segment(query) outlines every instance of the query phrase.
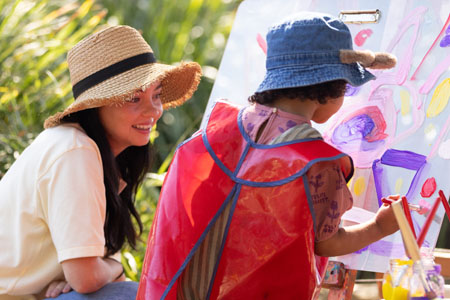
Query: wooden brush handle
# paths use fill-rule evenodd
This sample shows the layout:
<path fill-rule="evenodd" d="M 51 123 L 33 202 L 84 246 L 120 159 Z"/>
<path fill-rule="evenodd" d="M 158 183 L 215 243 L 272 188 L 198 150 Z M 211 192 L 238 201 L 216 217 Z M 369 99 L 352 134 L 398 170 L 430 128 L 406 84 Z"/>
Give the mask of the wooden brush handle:
<path fill-rule="evenodd" d="M 418 245 L 416 241 L 409 225 L 402 207 L 402 201 L 397 201 L 391 204 L 402 235 L 405 247 L 414 262 L 420 260 L 420 254 Z"/>

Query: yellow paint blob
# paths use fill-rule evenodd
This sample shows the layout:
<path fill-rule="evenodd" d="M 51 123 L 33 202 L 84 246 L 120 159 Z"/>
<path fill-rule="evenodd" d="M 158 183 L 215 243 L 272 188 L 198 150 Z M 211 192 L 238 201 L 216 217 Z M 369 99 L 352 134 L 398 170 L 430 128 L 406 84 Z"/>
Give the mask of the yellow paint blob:
<path fill-rule="evenodd" d="M 401 112 L 402 116 L 405 116 L 410 114 L 410 96 L 409 92 L 405 90 L 401 90 L 400 92 L 401 106 Z"/>
<path fill-rule="evenodd" d="M 401 190 L 403 185 L 403 178 L 398 178 L 396 181 L 394 190 L 395 190 L 394 194 L 401 194 Z"/>
<path fill-rule="evenodd" d="M 437 131 L 436 126 L 434 124 L 430 123 L 431 124 L 428 124 L 424 130 L 425 136 L 427 140 L 432 140 L 436 137 L 438 132 Z"/>
<path fill-rule="evenodd" d="M 366 183 L 365 182 L 365 178 L 363 177 L 359 177 L 355 180 L 354 185 L 354 192 L 356 196 L 360 196 L 364 192 Z"/>
<path fill-rule="evenodd" d="M 427 117 L 430 118 L 434 117 L 438 115 L 444 110 L 448 103 L 450 95 L 450 78 L 447 78 L 441 82 L 436 88 L 434 92 L 431 100 L 426 112 Z"/>
<path fill-rule="evenodd" d="M 392 287 L 391 283 L 392 279 L 390 274 L 387 274 L 385 280 L 385 281 L 382 286 L 382 293 L 384 300 L 407 300 L 408 298 L 408 291 L 410 291 L 406 289 L 401 286 Z"/>

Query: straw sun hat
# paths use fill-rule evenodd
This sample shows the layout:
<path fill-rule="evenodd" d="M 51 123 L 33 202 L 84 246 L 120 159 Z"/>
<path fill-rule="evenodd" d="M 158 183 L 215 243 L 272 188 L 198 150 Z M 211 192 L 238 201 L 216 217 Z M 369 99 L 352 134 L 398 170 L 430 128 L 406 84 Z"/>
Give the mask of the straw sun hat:
<path fill-rule="evenodd" d="M 161 81 L 162 90 L 161 99 L 164 109 L 181 105 L 192 96 L 200 81 L 201 75 L 201 67 L 195 62 L 183 62 L 176 66 L 157 63 L 151 48 L 137 30 L 128 26 L 112 26 L 87 37 L 81 41 L 70 50 L 67 57 L 73 93 L 75 101 L 62 112 L 57 113 L 46 120 L 44 124 L 45 129 L 60 124 L 62 118 L 67 115 L 78 111 L 122 102 L 128 99 L 137 91 L 145 88 L 157 81 Z"/>

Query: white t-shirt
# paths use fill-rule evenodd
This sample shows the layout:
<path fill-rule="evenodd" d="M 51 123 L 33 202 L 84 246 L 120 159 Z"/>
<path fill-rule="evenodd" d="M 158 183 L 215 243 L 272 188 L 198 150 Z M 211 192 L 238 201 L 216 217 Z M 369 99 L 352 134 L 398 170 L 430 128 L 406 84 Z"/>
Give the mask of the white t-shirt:
<path fill-rule="evenodd" d="M 77 124 L 67 124 L 44 130 L 23 152 L 0 181 L 0 299 L 6 298 L 5 294 L 12 295 L 28 295 L 38 293 L 52 280 L 63 277 L 61 262 L 69 259 L 104 255 L 105 243 L 103 227 L 105 218 L 106 204 L 101 155 L 95 142 L 87 136 Z"/>

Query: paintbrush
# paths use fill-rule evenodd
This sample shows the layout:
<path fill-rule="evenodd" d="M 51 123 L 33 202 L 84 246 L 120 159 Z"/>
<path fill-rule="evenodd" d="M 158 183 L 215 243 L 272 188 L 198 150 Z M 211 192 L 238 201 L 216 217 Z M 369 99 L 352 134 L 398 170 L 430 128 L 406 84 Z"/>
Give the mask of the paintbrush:
<path fill-rule="evenodd" d="M 437 197 L 433 205 L 432 209 L 430 213 L 427 217 L 421 231 L 417 241 L 419 247 L 421 246 L 425 239 L 425 237 L 430 226 L 436 213 L 440 202 L 441 202 L 440 197 Z"/>
<path fill-rule="evenodd" d="M 428 212 L 429 210 L 429 208 L 425 206 L 414 204 L 408 203 L 408 206 L 411 211 L 414 211 L 422 215 Z M 392 200 L 388 198 L 383 197 L 381 200 L 384 204 L 390 205 L 396 200 Z"/>
<path fill-rule="evenodd" d="M 414 237 L 405 215 L 402 205 L 401 201 L 394 201 L 391 205 L 392 208 L 400 229 L 403 238 L 404 244 L 406 250 L 409 254 L 414 263 L 418 264 L 419 273 L 419 277 L 425 289 L 426 295 L 430 300 L 436 297 L 435 293 L 431 289 L 424 270 L 421 262 L 421 258 L 419 248 L 417 243 Z"/>

